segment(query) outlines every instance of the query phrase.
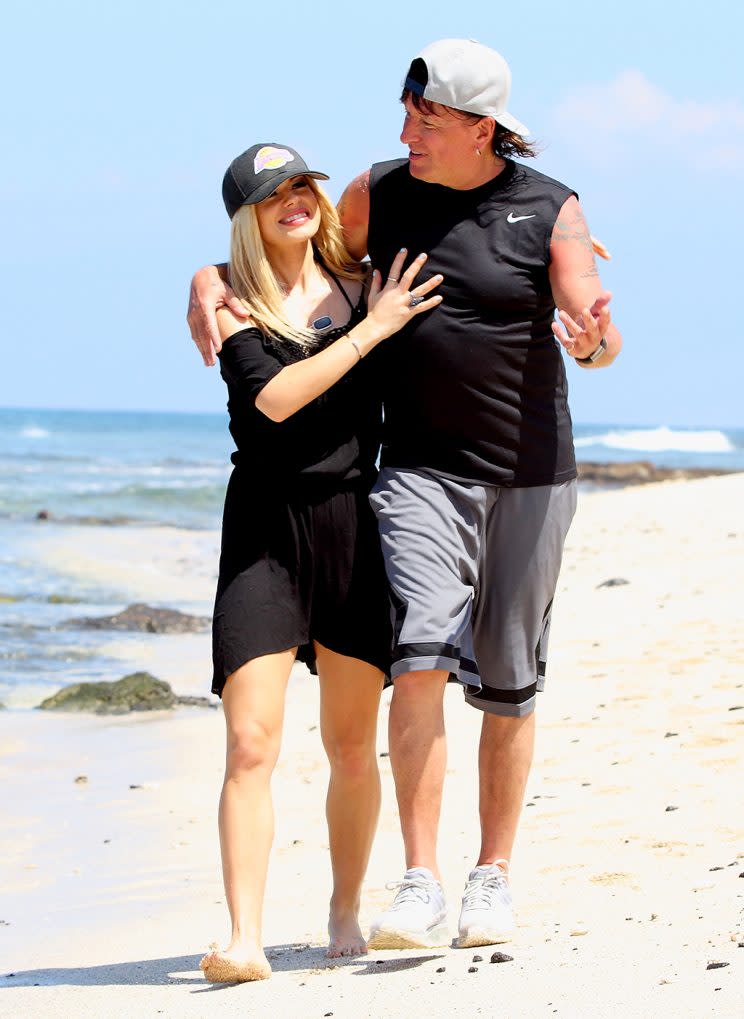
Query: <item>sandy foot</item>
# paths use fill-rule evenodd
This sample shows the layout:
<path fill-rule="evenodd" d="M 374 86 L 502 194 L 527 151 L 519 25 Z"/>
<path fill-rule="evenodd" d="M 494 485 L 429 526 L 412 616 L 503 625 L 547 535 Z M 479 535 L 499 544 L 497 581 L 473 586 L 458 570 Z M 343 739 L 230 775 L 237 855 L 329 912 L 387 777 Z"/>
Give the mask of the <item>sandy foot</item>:
<path fill-rule="evenodd" d="M 200 967 L 209 983 L 238 983 L 268 979 L 271 975 L 271 968 L 262 948 L 254 943 L 243 945 L 231 945 L 224 951 L 220 951 L 214 946 L 209 946 L 213 949 L 201 959 Z"/>

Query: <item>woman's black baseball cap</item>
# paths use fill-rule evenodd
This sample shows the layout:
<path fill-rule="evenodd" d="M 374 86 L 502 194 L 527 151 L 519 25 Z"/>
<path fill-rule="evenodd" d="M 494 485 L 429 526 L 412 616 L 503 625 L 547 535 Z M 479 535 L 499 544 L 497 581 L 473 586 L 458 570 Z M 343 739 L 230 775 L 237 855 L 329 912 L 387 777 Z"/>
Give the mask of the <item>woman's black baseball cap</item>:
<path fill-rule="evenodd" d="M 317 171 L 311 171 L 298 152 L 290 147 L 276 143 L 260 143 L 251 147 L 233 160 L 223 177 L 222 196 L 228 214 L 231 219 L 241 206 L 258 203 L 269 197 L 280 184 L 294 177 L 306 176 L 321 180 L 329 180 L 328 175 Z"/>

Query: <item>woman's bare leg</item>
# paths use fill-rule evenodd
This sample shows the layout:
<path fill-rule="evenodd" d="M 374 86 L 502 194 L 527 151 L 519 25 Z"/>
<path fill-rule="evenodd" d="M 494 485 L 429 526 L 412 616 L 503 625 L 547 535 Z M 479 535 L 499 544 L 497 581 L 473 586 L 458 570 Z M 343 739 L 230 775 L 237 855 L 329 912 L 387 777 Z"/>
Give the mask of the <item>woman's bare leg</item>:
<path fill-rule="evenodd" d="M 214 951 L 203 958 L 201 965 L 207 979 L 217 983 L 262 979 L 270 975 L 271 970 L 263 950 L 261 932 L 262 910 L 269 854 L 275 831 L 270 781 L 280 748 L 286 687 L 296 653 L 296 648 L 253 660 L 234 672 L 227 680 L 222 698 L 227 730 L 226 768 L 219 810 L 219 827 L 224 885 L 232 927 L 230 942 L 224 951 Z"/>
<path fill-rule="evenodd" d="M 329 957 L 364 954 L 366 943 L 358 923 L 361 889 L 368 862 L 380 808 L 380 781 L 376 752 L 377 719 L 383 680 L 381 671 L 362 661 L 337 654 L 316 644 L 316 650 L 321 696 L 321 733 L 331 770 L 326 804 L 333 885 L 329 916 Z"/>

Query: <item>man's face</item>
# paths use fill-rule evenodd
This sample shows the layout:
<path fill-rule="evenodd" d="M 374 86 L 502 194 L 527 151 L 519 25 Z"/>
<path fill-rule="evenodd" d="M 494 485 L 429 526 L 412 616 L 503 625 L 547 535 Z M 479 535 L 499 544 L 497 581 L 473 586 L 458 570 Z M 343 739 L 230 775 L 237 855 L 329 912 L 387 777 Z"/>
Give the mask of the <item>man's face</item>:
<path fill-rule="evenodd" d="M 411 174 L 418 179 L 455 188 L 463 186 L 469 180 L 478 162 L 476 135 L 479 125 L 438 104 L 433 104 L 433 113 L 417 110 L 409 96 L 404 103 L 406 113 L 400 139 L 409 149 L 409 162 Z"/>

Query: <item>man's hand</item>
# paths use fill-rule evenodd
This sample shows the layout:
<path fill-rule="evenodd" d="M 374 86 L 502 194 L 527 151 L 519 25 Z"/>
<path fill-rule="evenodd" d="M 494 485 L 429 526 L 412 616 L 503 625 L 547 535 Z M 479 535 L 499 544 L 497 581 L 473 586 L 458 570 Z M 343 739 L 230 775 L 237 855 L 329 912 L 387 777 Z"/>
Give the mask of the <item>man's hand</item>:
<path fill-rule="evenodd" d="M 581 365 L 582 368 L 605 368 L 612 364 L 622 348 L 622 337 L 611 319 L 609 308 L 611 295 L 602 288 L 595 259 L 595 253 L 606 259 L 610 254 L 597 239 L 591 236 L 582 210 L 575 196 L 570 196 L 563 205 L 554 225 L 551 237 L 549 275 L 554 302 L 559 312 L 558 316 L 565 329 L 553 322 L 553 333 L 570 356 L 579 359 L 587 357 L 596 350 L 601 340 L 605 340 L 605 353 L 595 362 Z"/>
<path fill-rule="evenodd" d="M 201 269 L 194 276 L 191 283 L 187 320 L 192 338 L 201 354 L 205 366 L 213 366 L 222 346 L 216 319 L 216 309 L 227 305 L 236 317 L 245 319 L 249 317 L 249 313 L 232 289 L 221 277 L 218 266 L 213 265 Z"/>
<path fill-rule="evenodd" d="M 558 315 L 566 330 L 554 322 L 552 325 L 553 333 L 572 358 L 585 358 L 595 351 L 608 330 L 611 319 L 609 305 L 612 294 L 604 290 L 596 299 L 591 307 L 584 307 L 575 321 L 567 312 L 559 310 Z"/>

